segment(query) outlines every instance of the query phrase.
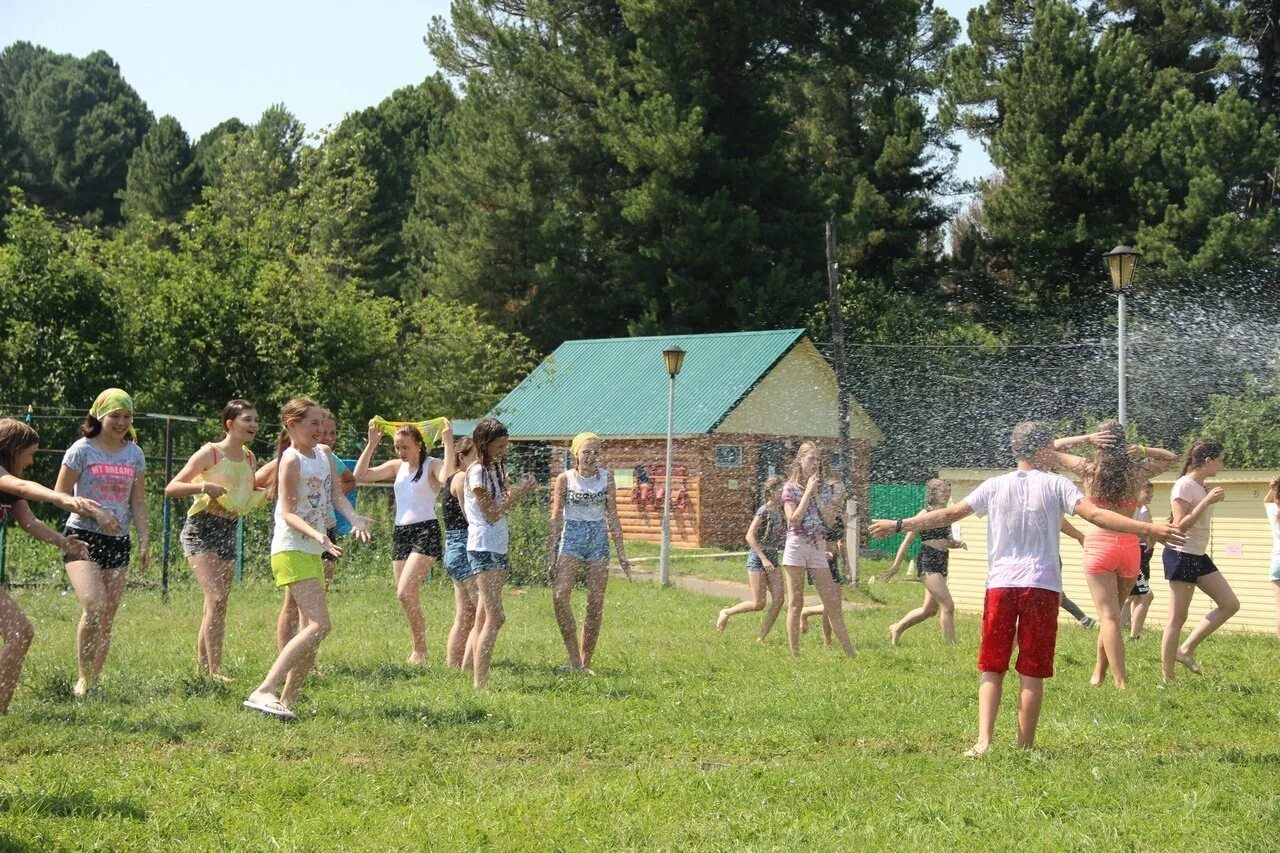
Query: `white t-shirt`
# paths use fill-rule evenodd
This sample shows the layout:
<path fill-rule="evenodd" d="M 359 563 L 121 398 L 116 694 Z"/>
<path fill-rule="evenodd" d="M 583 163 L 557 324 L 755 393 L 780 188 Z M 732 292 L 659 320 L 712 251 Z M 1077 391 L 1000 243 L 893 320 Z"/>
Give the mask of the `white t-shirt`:
<path fill-rule="evenodd" d="M 1171 546 L 1174 550 L 1193 555 L 1202 555 L 1206 553 L 1209 544 L 1213 506 L 1209 506 L 1200 516 L 1195 525 L 1186 531 L 1186 543 L 1182 546 Z M 1189 474 L 1179 478 L 1172 487 L 1171 500 L 1181 499 L 1190 505 L 1192 511 L 1208 493 L 1208 489 L 1194 480 Z"/>
<path fill-rule="evenodd" d="M 1272 553 L 1273 557 L 1280 557 L 1280 527 L 1278 527 L 1278 517 L 1280 517 L 1280 505 L 1273 502 L 1269 502 L 1265 504 L 1265 508 L 1268 519 L 1273 540 L 1273 544 Z"/>
<path fill-rule="evenodd" d="M 1061 592 L 1062 587 L 1059 551 L 1059 536 L 1063 515 L 1073 515 L 1083 496 L 1077 487 L 1065 477 L 1039 470 L 1018 470 L 984 481 L 963 500 L 979 516 L 987 516 L 988 522 L 989 570 L 987 588 L 1030 587 Z"/>
<path fill-rule="evenodd" d="M 504 554 L 508 552 L 509 535 L 508 522 L 506 515 L 492 525 L 486 520 L 475 492 L 476 489 L 486 489 L 495 504 L 501 505 L 505 503 L 506 497 L 496 473 L 476 462 L 467 469 L 464 498 L 464 513 L 468 522 L 467 550 L 472 551 L 482 551 Z"/>
<path fill-rule="evenodd" d="M 606 490 L 608 483 L 608 472 L 601 467 L 592 478 L 584 477 L 575 469 L 565 470 L 566 488 L 564 515 L 565 521 L 584 521 L 599 522 L 605 520 L 606 508 Z"/>
<path fill-rule="evenodd" d="M 396 504 L 395 526 L 403 526 L 436 519 L 436 492 L 431 487 L 430 476 L 431 466 L 438 461 L 433 457 L 427 456 L 422 461 L 421 475 L 415 483 L 414 478 L 418 471 L 417 465 L 412 467 L 403 462 L 400 463 L 393 485 Z"/>

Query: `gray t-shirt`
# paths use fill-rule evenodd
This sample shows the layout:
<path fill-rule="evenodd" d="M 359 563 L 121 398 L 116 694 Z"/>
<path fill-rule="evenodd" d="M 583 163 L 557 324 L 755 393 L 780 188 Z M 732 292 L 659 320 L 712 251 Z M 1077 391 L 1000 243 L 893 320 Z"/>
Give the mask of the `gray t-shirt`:
<path fill-rule="evenodd" d="M 127 441 L 121 450 L 113 453 L 102 450 L 86 438 L 81 438 L 68 449 L 61 464 L 80 474 L 74 489 L 74 495 L 97 501 L 106 510 L 115 515 L 120 524 L 120 530 L 110 535 L 127 536 L 132 518 L 130 498 L 134 482 L 142 477 L 145 470 L 145 455 L 135 442 Z M 101 528 L 94 519 L 73 513 L 66 524 L 70 527 L 92 532 L 101 532 Z"/>

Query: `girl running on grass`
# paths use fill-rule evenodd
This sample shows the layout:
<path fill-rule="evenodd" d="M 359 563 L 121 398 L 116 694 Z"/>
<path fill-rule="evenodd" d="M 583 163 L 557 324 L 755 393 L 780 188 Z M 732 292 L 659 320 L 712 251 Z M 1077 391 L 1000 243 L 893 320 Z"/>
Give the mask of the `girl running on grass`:
<path fill-rule="evenodd" d="M 608 534 L 612 535 L 624 573 L 630 578 L 630 564 L 626 556 L 616 501 L 616 489 L 612 472 L 601 466 L 601 442 L 594 433 L 581 433 L 572 440 L 569 452 L 574 466 L 559 474 L 553 483 L 548 544 L 548 572 L 553 584 L 553 604 L 558 625 L 568 654 L 567 671 L 592 674 L 590 667 L 602 624 L 604 599 L 608 578 Z M 572 607 L 572 591 L 577 579 L 585 568 L 587 579 L 587 600 L 580 642 Z"/>
<path fill-rule="evenodd" d="M 834 493 L 827 483 L 817 444 L 806 442 L 799 447 L 782 494 L 783 507 L 788 529 L 782 558 L 788 581 L 788 639 L 792 654 L 798 657 L 804 599 L 806 572 L 811 577 L 822 601 L 825 614 L 847 657 L 855 657 L 856 651 L 849 637 L 843 616 L 841 591 L 833 576 L 825 549 L 827 522 L 823 513 L 831 513 Z"/>
<path fill-rule="evenodd" d="M 1139 541 L 1140 553 L 1139 575 L 1125 605 L 1127 612 L 1131 639 L 1138 639 L 1141 635 L 1149 609 L 1153 600 L 1153 595 L 1150 584 L 1150 564 L 1153 553 L 1154 542 L 1147 536 Z M 1135 520 L 1150 523 L 1152 519 L 1150 514 L 1149 505 L 1153 495 L 1153 483 L 1147 481 L 1138 497 L 1138 508 L 1134 515 Z"/>
<path fill-rule="evenodd" d="M 1268 520 L 1273 540 L 1271 555 L 1270 578 L 1274 591 L 1276 603 L 1276 637 L 1280 640 L 1280 477 L 1276 477 L 1269 483 L 1269 490 L 1264 500 L 1264 507 Z"/>
<path fill-rule="evenodd" d="M 73 693 L 80 699 L 99 681 L 110 646 L 114 619 L 125 591 L 131 550 L 129 527 L 132 522 L 136 527 L 138 542 L 138 570 L 145 573 L 149 564 L 148 512 L 144 488 L 145 456 L 136 443 L 133 425 L 133 401 L 125 391 L 111 387 L 97 397 L 81 428 L 82 437 L 66 450 L 54 489 L 62 494 L 94 499 L 114 516 L 118 525 L 112 530 L 91 516 L 75 513 L 69 516 L 64 533 L 84 541 L 90 551 L 86 559 L 64 554 L 65 568 L 83 611 L 77 630 L 78 677 Z"/>
<path fill-rule="evenodd" d="M 263 681 L 244 702 L 244 706 L 273 716 L 295 719 L 290 707 L 296 702 L 301 685 L 312 667 L 319 644 L 330 631 L 321 555 L 326 551 L 342 553 L 324 532 L 330 501 L 351 524 L 355 535 L 361 541 L 369 541 L 368 519 L 356 514 L 338 484 L 336 463 L 325 447 L 319 444 L 324 419 L 320 407 L 309 399 L 293 399 L 281 410 L 281 421 L 284 426 L 278 445 L 277 494 L 270 565 L 278 587 L 286 588 L 299 609 L 301 628 L 284 647 Z M 283 692 L 276 695 L 283 682 Z"/>
<path fill-rule="evenodd" d="M 1165 471 L 1178 458 L 1170 451 L 1138 445 L 1126 445 L 1124 428 L 1117 420 L 1102 421 L 1096 433 L 1054 440 L 1058 464 L 1080 477 L 1086 496 L 1097 506 L 1132 517 L 1139 506 L 1138 495 L 1149 478 Z M 1140 573 L 1139 536 L 1094 528 L 1085 535 L 1083 566 L 1085 577 L 1095 604 L 1100 628 L 1091 685 L 1102 686 L 1109 666 L 1116 689 L 1127 689 L 1127 679 L 1121 612 Z M 1092 460 L 1062 452 L 1086 444 L 1095 448 Z"/>
<path fill-rule="evenodd" d="M 767 592 L 771 603 L 761 622 L 756 642 L 763 644 L 784 604 L 784 579 L 780 564 L 781 552 L 786 543 L 787 527 L 782 511 L 781 495 L 784 482 L 781 476 L 773 475 L 767 479 L 762 490 L 763 504 L 758 508 L 746 533 L 746 541 L 750 549 L 747 559 L 747 577 L 753 599 L 721 610 L 716 625 L 717 632 L 723 632 L 732 616 L 740 613 L 765 611 Z"/>
<path fill-rule="evenodd" d="M 453 461 L 453 474 L 447 479 L 441 500 L 441 517 L 445 525 L 444 568 L 453 582 L 455 597 L 455 617 L 448 636 L 446 651 L 446 665 L 456 669 L 466 669 L 470 664 L 468 639 L 476 618 L 478 595 L 478 585 L 467 554 L 468 525 L 463 508 L 465 497 L 466 472 L 478 458 L 472 438 L 463 437 L 454 440 Z"/>
<path fill-rule="evenodd" d="M 383 429 L 376 421 L 370 421 L 367 442 L 356 464 L 355 477 L 360 484 L 394 480 L 395 513 L 392 550 L 393 581 L 408 624 L 412 648 L 407 660 L 410 665 L 425 665 L 427 655 L 425 620 L 420 599 L 420 590 L 431 569 L 443 554 L 442 535 L 435 507 L 436 497 L 454 471 L 453 427 L 446 425 L 442 433 L 444 460 L 430 456 L 426 440 L 419 427 L 409 424 L 399 426 L 394 430 L 393 446 L 397 458 L 370 468 L 370 464 L 383 435 Z"/>
<path fill-rule="evenodd" d="M 23 471 L 33 462 L 40 437 L 32 427 L 18 420 L 0 418 L 0 525 L 6 524 L 11 515 L 23 530 L 40 541 L 56 546 L 74 560 L 88 560 L 88 545 L 76 536 L 60 534 L 37 519 L 28 505 L 28 501 L 42 501 L 54 504 L 64 511 L 92 518 L 107 529 L 116 530 L 116 517 L 105 510 L 97 502 L 87 498 L 69 497 L 22 478 Z M 0 588 L 0 638 L 4 639 L 0 653 L 0 715 L 7 713 L 27 652 L 34 637 L 33 625 L 7 592 Z"/>
<path fill-rule="evenodd" d="M 477 689 L 486 686 L 497 634 L 505 621 L 502 592 L 509 571 L 508 554 L 509 533 L 507 516 L 519 501 L 537 487 L 532 475 L 526 472 L 517 488 L 510 488 L 504 462 L 509 443 L 507 428 L 497 419 L 484 418 L 476 426 L 472 435 L 478 458 L 466 471 L 464 510 L 468 525 L 467 551 L 471 569 L 477 577 L 479 608 L 469 642 L 472 647 L 473 683 Z"/>
<path fill-rule="evenodd" d="M 947 525 L 907 533 L 887 574 L 891 576 L 899 569 L 913 540 L 918 536 L 922 544 L 917 559 L 917 574 L 927 590 L 922 606 L 908 613 L 899 621 L 890 626 L 889 633 L 892 645 L 898 646 L 902 632 L 938 614 L 943 635 L 948 643 L 956 643 L 954 623 L 954 605 L 947 581 L 950 549 L 967 547 L 963 542 L 952 539 L 951 528 Z M 946 481 L 934 478 L 926 484 L 925 505 L 919 515 L 944 508 L 950 503 L 951 487 Z"/>
<path fill-rule="evenodd" d="M 1198 645 L 1239 610 L 1239 601 L 1227 581 L 1206 552 L 1209 544 L 1213 506 L 1224 499 L 1226 493 L 1221 487 L 1207 488 L 1206 481 L 1220 472 L 1223 462 L 1223 446 L 1214 440 L 1200 439 L 1192 445 L 1181 473 L 1172 490 L 1172 522 L 1185 531 L 1186 543 L 1180 546 L 1166 547 L 1163 553 L 1164 575 L 1170 586 L 1172 600 L 1162 639 L 1161 656 L 1163 679 L 1171 683 L 1175 676 L 1175 664 L 1181 664 L 1198 676 L 1203 671 L 1193 656 Z M 1198 587 L 1216 603 L 1181 645 L 1179 641 L 1192 598 Z"/>
<path fill-rule="evenodd" d="M 173 498 L 195 497 L 180 536 L 181 545 L 204 596 L 203 615 L 197 639 L 197 671 L 216 681 L 232 683 L 236 680 L 222 674 L 222 655 L 228 597 L 232 583 L 236 553 L 238 519 L 266 502 L 266 492 L 255 487 L 255 459 L 248 447 L 258 433 L 259 421 L 256 406 L 247 400 L 233 399 L 223 407 L 221 421 L 225 434 L 219 442 L 206 444 L 194 453 L 165 489 L 166 496 Z"/>

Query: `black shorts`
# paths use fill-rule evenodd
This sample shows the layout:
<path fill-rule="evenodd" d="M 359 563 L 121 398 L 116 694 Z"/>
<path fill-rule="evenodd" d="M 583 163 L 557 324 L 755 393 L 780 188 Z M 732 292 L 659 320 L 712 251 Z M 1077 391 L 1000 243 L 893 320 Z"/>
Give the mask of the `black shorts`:
<path fill-rule="evenodd" d="M 236 539 L 237 519 L 225 518 L 205 513 L 200 513 L 187 518 L 180 534 L 180 542 L 185 556 L 189 558 L 198 554 L 210 554 L 224 561 L 233 561 L 236 557 Z"/>
<path fill-rule="evenodd" d="M 1140 563 L 1139 574 L 1130 594 L 1132 596 L 1142 596 L 1151 594 L 1150 581 L 1150 563 L 1153 551 L 1140 545 Z"/>
<path fill-rule="evenodd" d="M 103 570 L 116 569 L 129 566 L 132 545 L 128 536 L 116 536 L 64 526 L 63 534 L 67 536 L 74 536 L 84 542 L 89 548 L 89 561 L 96 563 Z M 63 558 L 64 565 L 77 560 L 64 553 Z"/>
<path fill-rule="evenodd" d="M 1208 555 L 1196 555 L 1183 553 L 1167 547 L 1163 552 L 1164 575 L 1167 581 L 1175 581 L 1187 583 L 1196 583 L 1198 579 L 1219 570 Z"/>
<path fill-rule="evenodd" d="M 917 576 L 922 577 L 927 574 L 938 574 L 944 577 L 948 577 L 949 553 L 929 546 L 922 546 L 917 556 L 916 562 Z"/>
<path fill-rule="evenodd" d="M 441 531 L 437 518 L 406 525 L 395 525 L 393 531 L 392 554 L 393 560 L 406 560 L 411 554 L 416 553 L 439 559 L 443 554 Z"/>
<path fill-rule="evenodd" d="M 336 543 L 338 538 L 336 525 L 326 527 L 326 535 L 330 541 Z M 336 564 L 338 558 L 326 550 L 322 555 L 322 561 L 326 563 Z"/>

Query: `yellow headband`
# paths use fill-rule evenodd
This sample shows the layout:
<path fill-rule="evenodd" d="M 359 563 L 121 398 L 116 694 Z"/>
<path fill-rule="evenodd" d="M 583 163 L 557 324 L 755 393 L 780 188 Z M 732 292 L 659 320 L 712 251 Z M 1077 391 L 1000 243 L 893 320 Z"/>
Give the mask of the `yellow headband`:
<path fill-rule="evenodd" d="M 582 447 L 590 441 L 599 441 L 599 437 L 596 433 L 584 432 L 574 437 L 570 446 L 570 453 L 575 459 L 579 457 Z"/>
<path fill-rule="evenodd" d="M 89 414 L 96 419 L 100 420 L 106 415 L 119 411 L 127 411 L 131 416 L 134 412 L 134 406 L 131 396 L 121 388 L 108 388 L 98 396 L 89 410 Z M 136 432 L 131 425 L 129 432 L 130 436 L 136 441 Z"/>
<path fill-rule="evenodd" d="M 389 421 L 379 416 L 371 419 L 370 424 L 382 430 L 385 435 L 394 438 L 395 433 L 400 427 L 410 426 L 416 429 L 423 439 L 428 453 L 439 445 L 443 430 L 451 424 L 447 418 L 441 417 L 423 421 L 412 422 L 406 421 Z"/>

